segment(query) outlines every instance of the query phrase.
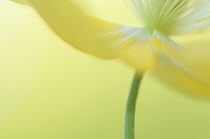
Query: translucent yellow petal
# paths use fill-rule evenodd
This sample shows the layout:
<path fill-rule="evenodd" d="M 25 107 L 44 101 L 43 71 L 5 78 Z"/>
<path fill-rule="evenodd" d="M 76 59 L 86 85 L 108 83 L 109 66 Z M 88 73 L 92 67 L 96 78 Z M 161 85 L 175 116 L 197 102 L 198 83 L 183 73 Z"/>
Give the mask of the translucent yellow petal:
<path fill-rule="evenodd" d="M 74 0 L 76 1 L 71 1 L 79 7 L 83 9 L 84 11 L 90 15 L 92 15 L 115 23 L 134 24 L 140 25 L 139 24 L 141 23 L 139 21 L 133 14 L 124 1 L 120 0 L 98 0 Z M 10 0 L 21 4 L 25 4 L 29 5 L 29 0 Z"/>
<path fill-rule="evenodd" d="M 143 28 L 131 26 L 123 26 L 120 30 L 111 33 L 110 36 L 113 37 L 113 49 L 117 54 L 118 52 L 118 57 L 122 59 L 137 70 L 137 72 L 138 72 L 142 73 L 151 69 L 154 67 L 157 61 L 157 50 L 154 43 L 152 39 L 153 31 L 147 28 Z"/>
<path fill-rule="evenodd" d="M 103 58 L 113 58 L 116 56 L 115 55 L 109 46 L 111 42 L 106 39 L 106 34 L 113 30 L 116 30 L 120 26 L 113 24 L 104 21 L 97 18 L 91 17 L 85 14 L 79 9 L 70 1 L 66 0 L 30 0 L 30 1 L 32 5 L 51 28 L 55 32 L 64 40 L 73 46 L 81 51 L 97 56 Z"/>
<path fill-rule="evenodd" d="M 28 6 L 29 2 L 28 0 L 27 0 L 10 0 L 21 4 L 27 4 Z"/>
<path fill-rule="evenodd" d="M 97 18 L 92 17 L 84 13 L 73 4 L 73 1 L 61 0 L 30 0 L 31 4 L 38 12 L 51 28 L 64 40 L 73 46 L 80 50 L 93 55 L 104 58 L 114 58 L 116 57 L 121 58 L 129 64 L 140 72 L 144 72 L 147 70 L 152 68 L 156 62 L 156 53 L 150 45 L 152 44 L 151 35 L 153 34 L 149 30 L 136 27 L 118 25 L 109 23 L 104 21 Z"/>
<path fill-rule="evenodd" d="M 74 3 L 85 10 L 85 12 L 89 12 L 87 13 L 104 19 L 115 23 L 131 24 L 135 24 L 139 25 L 140 24 L 139 21 L 134 15 L 124 0 L 75 0 Z"/>
<path fill-rule="evenodd" d="M 141 74 L 149 70 L 153 69 L 157 62 L 157 52 L 151 47 L 152 43 L 153 42 L 150 41 L 146 42 L 140 42 L 142 43 L 137 42 L 131 45 L 126 45 L 126 47 L 120 51 L 119 50 L 120 56 L 123 60 L 124 60 L 131 66 L 135 68 L 137 72 L 141 73 Z M 130 40 L 130 41 L 126 43 L 129 43 L 135 40 Z"/>
<path fill-rule="evenodd" d="M 179 42 L 182 42 L 183 47 L 182 51 L 178 54 L 179 53 L 170 53 L 174 55 L 172 55 L 165 57 L 167 56 L 162 55 L 159 62 L 155 72 L 158 76 L 162 78 L 167 82 L 178 88 L 180 88 L 189 92 L 202 96 L 210 97 L 210 43 L 209 38 L 207 34 L 202 34 L 204 35 L 198 35 L 189 37 L 186 41 L 186 39 L 183 39 Z"/>

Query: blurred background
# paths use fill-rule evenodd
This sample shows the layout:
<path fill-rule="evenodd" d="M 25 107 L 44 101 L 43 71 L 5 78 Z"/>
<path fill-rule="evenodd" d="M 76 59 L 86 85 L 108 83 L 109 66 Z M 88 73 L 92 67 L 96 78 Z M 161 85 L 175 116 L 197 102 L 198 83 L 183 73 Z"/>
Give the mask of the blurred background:
<path fill-rule="evenodd" d="M 78 51 L 69 46 L 52 33 L 36 13 L 31 8 L 13 3 L 6 0 L 1 0 L 0 3 L 0 138 L 3 139 L 123 139 L 124 113 L 127 95 L 134 71 L 118 60 L 110 61 L 101 60 Z M 153 77 L 146 76 L 142 85 L 141 92 L 138 102 L 136 120 L 136 139 L 210 139 L 210 102 L 201 100 L 187 96 L 169 87 Z M 123 5 L 117 5 L 120 9 L 112 8 L 116 6 L 112 0 L 95 0 L 96 4 L 104 5 L 108 13 L 114 10 L 122 12 Z M 110 14 L 110 19 L 115 16 Z M 124 20 L 118 16 L 120 20 Z"/>

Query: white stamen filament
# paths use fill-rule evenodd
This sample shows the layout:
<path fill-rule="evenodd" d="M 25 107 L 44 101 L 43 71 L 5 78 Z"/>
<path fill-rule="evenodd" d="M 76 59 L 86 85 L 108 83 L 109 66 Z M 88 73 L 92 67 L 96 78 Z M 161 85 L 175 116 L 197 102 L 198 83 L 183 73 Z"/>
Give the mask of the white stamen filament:
<path fill-rule="evenodd" d="M 175 35 L 188 33 L 196 31 L 207 27 L 210 26 L 210 0 L 127 0 L 130 4 L 132 9 L 139 19 L 147 28 L 159 30 L 164 33 L 168 35 Z"/>

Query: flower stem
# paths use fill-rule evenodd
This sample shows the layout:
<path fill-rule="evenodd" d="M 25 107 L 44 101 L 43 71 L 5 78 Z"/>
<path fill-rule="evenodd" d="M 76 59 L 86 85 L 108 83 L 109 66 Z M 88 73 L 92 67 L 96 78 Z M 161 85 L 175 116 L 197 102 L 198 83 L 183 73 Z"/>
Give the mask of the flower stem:
<path fill-rule="evenodd" d="M 125 122 L 124 135 L 125 138 L 123 139 L 135 139 L 135 133 L 134 135 L 135 129 L 135 116 L 136 102 L 137 100 L 139 87 L 142 80 L 143 76 L 136 73 L 133 78 L 133 79 L 130 90 L 127 102 L 125 118 Z"/>

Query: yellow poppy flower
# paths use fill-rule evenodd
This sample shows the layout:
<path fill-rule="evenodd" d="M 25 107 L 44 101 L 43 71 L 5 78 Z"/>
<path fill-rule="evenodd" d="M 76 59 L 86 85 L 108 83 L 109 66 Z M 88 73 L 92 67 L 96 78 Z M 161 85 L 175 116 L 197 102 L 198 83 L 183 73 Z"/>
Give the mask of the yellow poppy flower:
<path fill-rule="evenodd" d="M 150 70 L 156 75 L 164 79 L 169 83 L 177 87 L 194 93 L 198 95 L 202 95 L 209 96 L 210 92 L 210 45 L 209 34 L 206 32 L 193 33 L 200 30 L 205 29 L 210 26 L 210 0 L 127 0 L 131 10 L 143 25 L 144 26 L 120 24 L 108 22 L 86 13 L 75 4 L 73 0 L 12 0 L 21 3 L 29 3 L 40 15 L 55 33 L 72 46 L 84 52 L 106 59 L 121 58 L 136 69 L 140 73 Z M 177 41 L 173 41 L 170 37 L 179 35 Z"/>

